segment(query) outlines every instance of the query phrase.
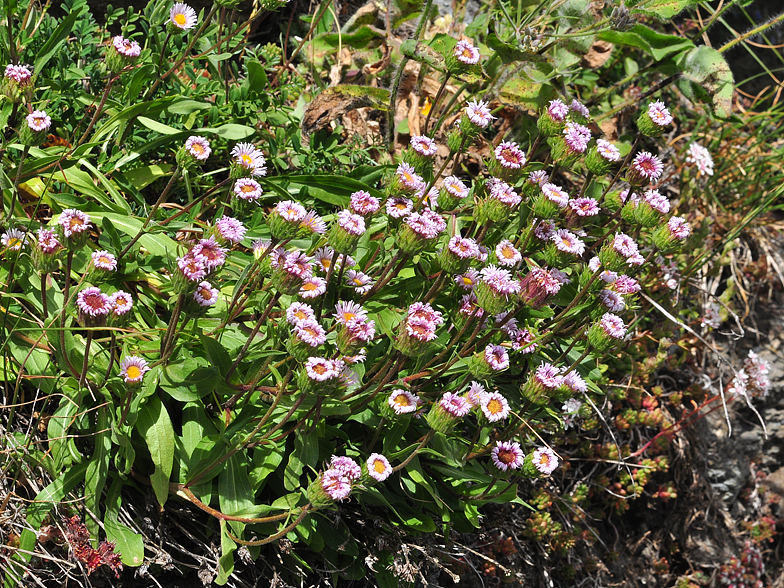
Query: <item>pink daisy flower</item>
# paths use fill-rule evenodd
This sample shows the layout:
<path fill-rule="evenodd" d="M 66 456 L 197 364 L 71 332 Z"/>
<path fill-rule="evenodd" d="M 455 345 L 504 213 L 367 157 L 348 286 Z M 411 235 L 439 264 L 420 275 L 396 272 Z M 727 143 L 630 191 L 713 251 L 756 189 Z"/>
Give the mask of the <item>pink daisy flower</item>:
<path fill-rule="evenodd" d="M 661 127 L 669 125 L 674 120 L 663 101 L 656 101 L 656 102 L 650 103 L 648 107 L 648 115 L 655 124 Z"/>
<path fill-rule="evenodd" d="M 474 65 L 478 63 L 480 58 L 480 52 L 473 44 L 471 40 L 465 39 L 460 39 L 456 45 L 453 54 L 456 59 L 460 62 L 467 65 Z"/>
<path fill-rule="evenodd" d="M 410 145 L 414 151 L 425 157 L 430 157 L 436 154 L 437 148 L 435 141 L 431 138 L 423 135 L 413 135 L 410 140 Z"/>
<path fill-rule="evenodd" d="M 491 114 L 488 102 L 480 101 L 469 101 L 466 110 L 466 115 L 471 123 L 483 129 L 489 125 L 491 121 L 497 118 Z"/>
<path fill-rule="evenodd" d="M 27 124 L 30 129 L 36 132 L 42 132 L 48 130 L 51 125 L 51 118 L 44 111 L 36 110 L 26 117 Z"/>
<path fill-rule="evenodd" d="M 485 360 L 491 368 L 497 371 L 501 371 L 509 367 L 509 357 L 507 351 L 503 346 L 489 344 L 484 351 L 484 358 Z"/>
<path fill-rule="evenodd" d="M 466 415 L 470 412 L 471 407 L 467 400 L 461 396 L 450 392 L 445 392 L 439 402 L 439 404 L 443 410 L 453 417 L 460 418 Z"/>
<path fill-rule="evenodd" d="M 495 157 L 501 166 L 507 169 L 520 169 L 526 162 L 526 155 L 515 142 L 503 142 L 497 146 L 494 152 Z"/>
<path fill-rule="evenodd" d="M 66 209 L 61 214 L 58 220 L 58 224 L 62 227 L 64 236 L 67 238 L 84 232 L 89 229 L 91 222 L 90 217 L 86 214 L 78 210 L 72 209 Z"/>
<path fill-rule="evenodd" d="M 413 204 L 412 200 L 402 197 L 390 197 L 386 202 L 386 212 L 390 217 L 398 219 L 410 215 L 413 209 Z"/>
<path fill-rule="evenodd" d="M 120 364 L 120 375 L 126 383 L 138 383 L 142 381 L 145 373 L 150 370 L 146 360 L 138 356 L 133 355 L 124 357 Z"/>
<path fill-rule="evenodd" d="M 104 293 L 97 287 L 87 287 L 79 292 L 77 296 L 77 305 L 81 312 L 92 317 L 107 316 L 112 310 L 112 305 L 108 295 Z"/>
<path fill-rule="evenodd" d="M 480 398 L 480 406 L 483 413 L 489 422 L 497 422 L 506 419 L 511 411 L 507 400 L 503 395 L 498 392 L 485 393 Z"/>
<path fill-rule="evenodd" d="M 372 196 L 366 191 L 361 190 L 351 194 L 350 201 L 350 207 L 354 213 L 364 216 L 372 215 L 380 209 L 380 203 L 379 199 Z"/>
<path fill-rule="evenodd" d="M 509 470 L 518 470 L 523 464 L 525 456 L 519 443 L 508 441 L 497 441 L 495 446 L 491 451 L 491 458 L 495 466 L 500 470 L 505 472 Z"/>
<path fill-rule="evenodd" d="M 559 466 L 559 459 L 551 449 L 545 447 L 538 449 L 533 452 L 533 464 L 538 471 L 545 475 L 549 475 Z"/>
<path fill-rule="evenodd" d="M 295 325 L 301 321 L 308 319 L 315 319 L 315 313 L 312 307 L 308 304 L 300 302 L 294 302 L 286 309 L 286 319 L 289 324 Z"/>
<path fill-rule="evenodd" d="M 213 305 L 217 302 L 219 295 L 219 290 L 206 281 L 201 281 L 193 293 L 193 298 L 201 307 L 208 307 Z"/>
<path fill-rule="evenodd" d="M 115 271 L 117 267 L 117 262 L 115 256 L 107 251 L 103 250 L 92 252 L 91 257 L 94 267 L 100 269 L 108 271 Z"/>
<path fill-rule="evenodd" d="M 420 401 L 419 397 L 405 390 L 399 389 L 395 389 L 390 395 L 387 401 L 387 403 L 397 415 L 408 414 L 416 411 Z"/>
<path fill-rule="evenodd" d="M 186 140 L 185 149 L 192 157 L 199 161 L 204 161 L 209 158 L 211 151 L 210 142 L 206 139 L 199 136 L 191 136 Z"/>
<path fill-rule="evenodd" d="M 132 309 L 133 303 L 131 295 L 124 291 L 120 290 L 109 296 L 109 301 L 112 307 L 112 311 L 115 316 L 123 316 Z"/>
<path fill-rule="evenodd" d="M 623 339 L 626 334 L 627 329 L 622 319 L 616 315 L 611 313 L 605 313 L 600 320 L 600 326 L 605 333 L 610 336 L 617 339 Z"/>
<path fill-rule="evenodd" d="M 358 294 L 364 294 L 368 292 L 372 289 L 373 283 L 371 277 L 360 271 L 348 270 L 346 274 L 346 283 L 355 290 Z"/>
<path fill-rule="evenodd" d="M 233 189 L 234 194 L 240 199 L 254 202 L 262 196 L 263 190 L 261 186 L 257 181 L 250 178 L 241 178 L 235 181 Z"/>
<path fill-rule="evenodd" d="M 388 478 L 392 474 L 393 468 L 386 457 L 378 453 L 374 453 L 369 456 L 366 463 L 369 475 L 377 481 L 382 482 Z"/>

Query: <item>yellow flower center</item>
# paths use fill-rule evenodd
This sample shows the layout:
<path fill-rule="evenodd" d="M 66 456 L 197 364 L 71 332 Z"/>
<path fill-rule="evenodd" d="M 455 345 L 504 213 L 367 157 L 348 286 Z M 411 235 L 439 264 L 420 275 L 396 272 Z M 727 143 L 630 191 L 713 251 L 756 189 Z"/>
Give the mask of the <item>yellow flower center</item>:
<path fill-rule="evenodd" d="M 394 403 L 399 406 L 403 407 L 407 407 L 411 405 L 407 397 L 403 394 L 400 394 L 394 398 Z"/>
<path fill-rule="evenodd" d="M 244 193 L 250 193 L 255 191 L 255 188 L 251 185 L 244 185 L 239 189 Z"/>
<path fill-rule="evenodd" d="M 308 291 L 313 291 L 317 289 L 317 284 L 316 284 L 312 282 L 306 282 L 302 287 L 303 290 Z"/>
<path fill-rule="evenodd" d="M 469 285 L 467 286 L 473 285 L 473 281 L 468 277 L 467 276 L 463 276 L 462 279 L 465 285 Z"/>
<path fill-rule="evenodd" d="M 129 380 L 136 380 L 142 375 L 141 370 L 138 366 L 134 365 L 130 365 L 126 370 L 126 375 Z"/>
<path fill-rule="evenodd" d="M 375 472 L 381 474 L 385 472 L 386 468 L 384 463 L 380 460 L 375 460 L 373 464 L 373 468 Z"/>
<path fill-rule="evenodd" d="M 193 143 L 191 146 L 191 150 L 197 154 L 201 155 L 200 154 L 204 153 L 204 149 L 203 146 L 197 143 Z"/>
<path fill-rule="evenodd" d="M 510 259 L 514 257 L 514 253 L 512 250 L 508 249 L 504 248 L 506 249 L 502 249 L 502 256 L 507 259 Z"/>
<path fill-rule="evenodd" d="M 312 368 L 314 372 L 318 373 L 319 375 L 323 375 L 327 371 L 325 366 L 322 364 L 317 364 Z"/>
<path fill-rule="evenodd" d="M 204 299 L 209 301 L 212 297 L 212 291 L 206 288 L 201 288 L 200 291 L 200 296 Z"/>
<path fill-rule="evenodd" d="M 99 262 L 105 264 L 111 264 L 111 260 L 105 256 L 101 256 L 100 258 L 99 256 Z"/>
<path fill-rule="evenodd" d="M 406 204 L 402 202 L 399 202 L 395 204 L 395 208 L 399 210 L 404 210 L 408 207 L 407 206 Z"/>
<path fill-rule="evenodd" d="M 503 405 L 498 399 L 494 398 L 487 403 L 487 408 L 490 413 L 494 415 L 499 413 L 503 411 Z"/>
<path fill-rule="evenodd" d="M 71 229 L 78 228 L 82 227 L 83 225 L 82 220 L 75 217 L 70 220 L 69 225 Z"/>
<path fill-rule="evenodd" d="M 13 249 L 17 248 L 21 246 L 21 242 L 20 239 L 11 237 L 8 242 L 8 247 L 12 249 Z"/>
<path fill-rule="evenodd" d="M 539 458 L 539 463 L 544 466 L 548 465 L 550 460 L 549 456 L 545 453 L 542 453 Z"/>
<path fill-rule="evenodd" d="M 294 315 L 297 319 L 302 320 L 303 320 L 307 317 L 306 313 L 300 310 L 300 311 L 295 312 Z"/>
<path fill-rule="evenodd" d="M 343 319 L 346 323 L 351 320 L 355 318 L 356 318 L 356 314 L 351 312 L 344 312 L 342 316 Z"/>
<path fill-rule="evenodd" d="M 175 24 L 179 25 L 180 26 L 185 26 L 186 22 L 186 18 L 185 14 L 180 13 L 175 15 L 173 21 L 174 19 Z"/>
<path fill-rule="evenodd" d="M 353 281 L 355 285 L 360 286 L 364 285 L 362 280 L 358 278 L 353 278 L 352 282 Z"/>
<path fill-rule="evenodd" d="M 250 155 L 246 154 L 242 154 L 239 158 L 240 159 L 240 163 L 245 166 L 252 166 L 253 164 L 253 159 Z"/>

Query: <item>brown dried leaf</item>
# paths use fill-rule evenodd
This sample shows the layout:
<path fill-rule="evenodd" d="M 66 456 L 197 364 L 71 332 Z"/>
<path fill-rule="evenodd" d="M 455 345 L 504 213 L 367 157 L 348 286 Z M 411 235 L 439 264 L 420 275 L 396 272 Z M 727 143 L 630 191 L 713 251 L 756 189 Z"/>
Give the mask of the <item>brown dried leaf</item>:
<path fill-rule="evenodd" d="M 600 67 L 608 60 L 611 54 L 613 46 L 611 43 L 602 40 L 598 40 L 593 43 L 588 52 L 583 56 L 582 63 L 583 65 L 593 69 Z"/>

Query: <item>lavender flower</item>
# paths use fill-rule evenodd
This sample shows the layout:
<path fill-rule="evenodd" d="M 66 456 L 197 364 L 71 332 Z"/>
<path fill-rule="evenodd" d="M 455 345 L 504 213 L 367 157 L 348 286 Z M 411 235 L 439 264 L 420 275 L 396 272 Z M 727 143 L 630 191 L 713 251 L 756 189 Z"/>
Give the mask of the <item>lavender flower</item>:
<path fill-rule="evenodd" d="M 133 384 L 137 384 L 141 382 L 145 373 L 150 370 L 146 360 L 137 356 L 133 355 L 124 357 L 120 364 L 120 375 L 126 383 Z"/>
<path fill-rule="evenodd" d="M 525 456 L 519 443 L 508 441 L 497 441 L 495 446 L 491 451 L 491 458 L 494 465 L 503 472 L 510 470 L 517 470 L 523 465 Z"/>
<path fill-rule="evenodd" d="M 388 478 L 393 472 L 393 468 L 386 457 L 377 453 L 372 453 L 369 457 L 366 462 L 368 473 L 372 478 L 379 482 L 382 482 Z"/>

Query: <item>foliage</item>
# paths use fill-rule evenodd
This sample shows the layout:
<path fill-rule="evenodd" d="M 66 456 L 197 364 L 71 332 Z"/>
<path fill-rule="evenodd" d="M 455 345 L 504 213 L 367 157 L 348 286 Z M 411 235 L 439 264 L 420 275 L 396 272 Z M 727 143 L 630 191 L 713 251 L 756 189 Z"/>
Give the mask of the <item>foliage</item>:
<path fill-rule="evenodd" d="M 659 30 L 650 17 L 667 19 L 698 3 L 690 0 L 645 0 L 592 15 L 587 0 L 534 4 L 499 2 L 465 29 L 475 43 L 428 27 L 431 2 L 423 4 L 416 35 L 390 52 L 374 23 L 357 20 L 340 30 L 323 3 L 294 47 L 251 46 L 247 38 L 255 20 L 282 4 L 271 0 L 235 23 L 225 0 L 198 15 L 195 26 L 180 30 L 167 2 L 108 14 L 106 27 L 121 31 L 120 40 L 95 23 L 84 0 L 65 0 L 59 21 L 35 3 L 8 8 L 12 42 L 0 46 L 4 63 L 32 65 L 33 79 L 3 79 L 3 289 L 5 453 L 12 486 L 32 500 L 10 544 L 19 548 L 5 563 L 6 586 L 16 585 L 49 542 L 93 573 L 111 543 L 125 566 L 147 571 L 152 560 L 138 521 L 122 515 L 130 497 L 148 493 L 160 511 L 186 505 L 203 527 L 189 532 L 221 546 L 208 579 L 222 585 L 234 582 L 235 556 L 281 562 L 272 571 L 291 580 L 327 567 L 335 582 L 372 576 L 383 586 L 416 578 L 400 534 L 468 532 L 481 527 L 481 508 L 512 503 L 527 511 L 526 535 L 562 555 L 590 536 L 587 512 L 612 517 L 646 492 L 664 502 L 678 493 L 657 476 L 668 470 L 667 440 L 719 399 L 696 387 L 670 394 L 654 385 L 656 369 L 675 361 L 657 312 L 680 324 L 669 281 L 693 274 L 736 235 L 730 232 L 708 243 L 709 219 L 700 216 L 698 195 L 713 195 L 711 155 L 668 140 L 680 124 L 695 138 L 717 118 L 731 118 L 733 79 L 721 52 Z M 543 488 L 540 479 L 564 477 L 570 460 L 622 465 L 561 497 Z M 435 79 L 424 123 L 415 108 L 395 127 L 403 78 L 413 65 L 421 85 Z M 729 205 L 749 223 L 777 195 L 762 191 Z M 372 139 L 342 133 L 360 110 Z M 330 73 L 331 89 L 312 96 L 322 77 L 306 78 L 307 66 Z M 607 61 L 587 68 L 602 41 L 616 46 Z M 667 410 L 695 399 L 698 411 L 673 420 Z M 604 444 L 587 440 L 610 422 L 618 437 Z M 704 106 L 698 118 L 678 106 L 675 93 Z M 419 8 L 412 3 L 395 8 L 401 23 Z M 573 514 L 565 525 L 552 514 L 565 505 Z M 510 555 L 515 548 L 500 540 L 492 554 Z M 730 158 L 717 159 L 717 169 L 732 174 Z M 361 75 L 341 85 L 354 64 Z M 77 532 L 56 533 L 66 519 Z M 407 124 L 410 146 L 397 145 Z"/>

